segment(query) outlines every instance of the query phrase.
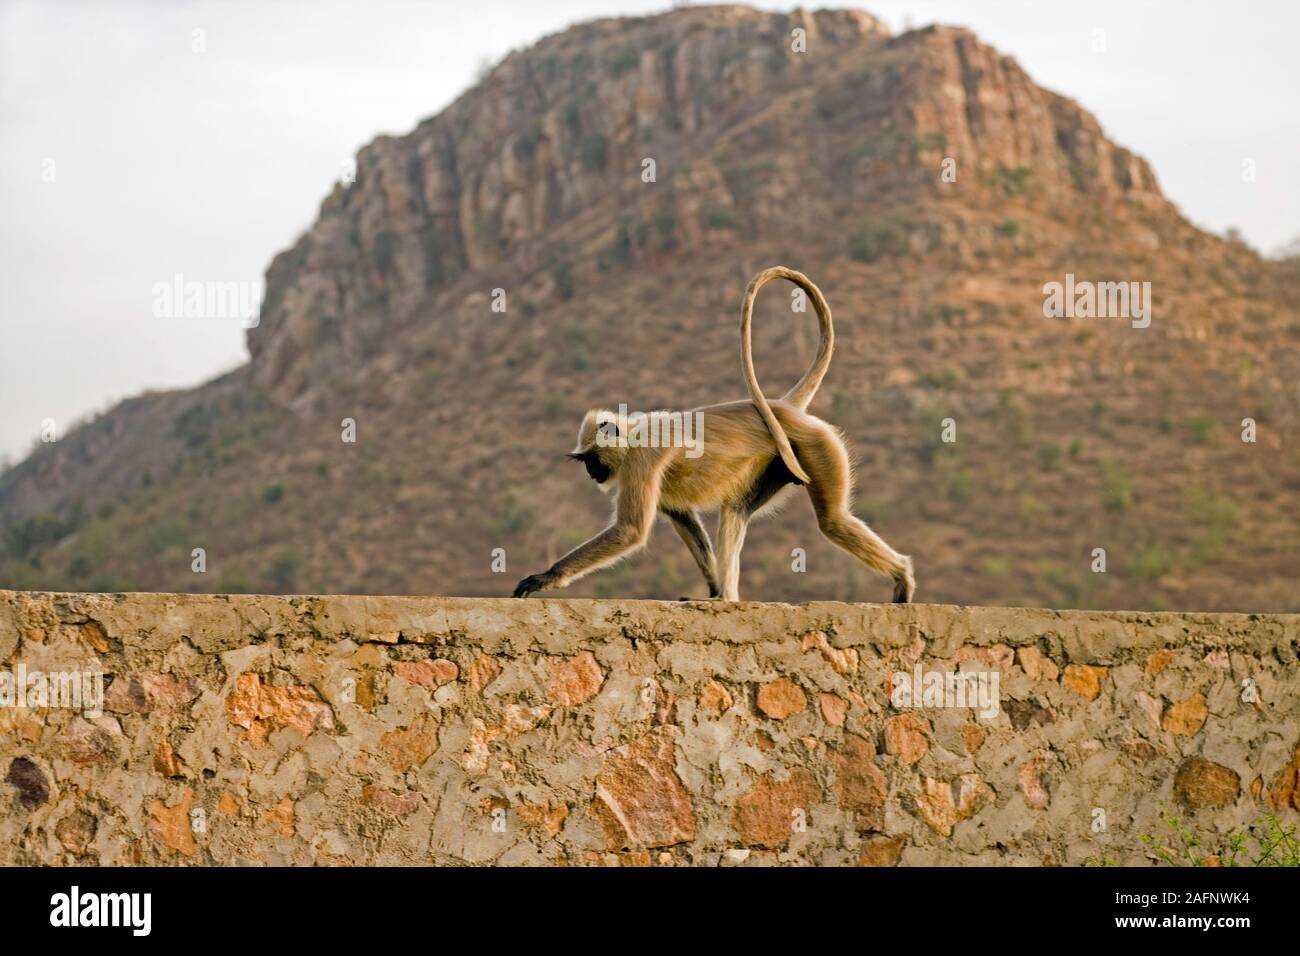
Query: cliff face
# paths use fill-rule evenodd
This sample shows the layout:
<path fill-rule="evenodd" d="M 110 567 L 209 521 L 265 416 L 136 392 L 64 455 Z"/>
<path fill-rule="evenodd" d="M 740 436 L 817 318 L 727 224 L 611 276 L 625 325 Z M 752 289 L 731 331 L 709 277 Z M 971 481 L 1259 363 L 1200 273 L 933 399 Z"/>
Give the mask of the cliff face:
<path fill-rule="evenodd" d="M 618 225 L 609 215 L 621 199 L 635 193 L 643 157 L 713 135 L 790 85 L 790 73 L 800 64 L 786 40 L 794 27 L 804 28 L 827 66 L 840 57 L 873 49 L 885 40 L 885 28 L 866 14 L 837 11 L 770 16 L 739 7 L 702 10 L 641 20 L 607 20 L 581 25 L 505 59 L 481 84 L 407 136 L 378 138 L 358 153 L 356 183 L 338 186 L 324 203 L 317 223 L 267 273 L 271 291 L 261 326 L 248 333 L 254 379 L 278 397 L 289 401 L 324 385 L 320 372 L 338 363 L 359 362 L 383 348 L 396 326 L 413 320 L 431 293 L 470 273 L 497 276 L 519 295 L 547 297 L 554 277 L 534 274 L 558 239 L 580 240 Z M 701 206 L 711 198 L 732 204 L 719 172 L 702 163 L 690 181 L 651 208 L 673 227 L 659 238 L 685 244 L 702 237 Z"/>
<path fill-rule="evenodd" d="M 757 269 L 779 262 L 807 271 L 824 289 L 837 317 L 837 356 L 812 410 L 843 427 L 858 454 L 858 511 L 917 561 L 921 598 L 967 603 L 1294 611 L 1300 550 L 1292 519 L 1300 487 L 1297 274 L 1195 229 L 1164 199 L 1146 162 L 1109 139 L 1080 105 L 1038 87 L 1014 62 L 959 28 L 930 28 L 892 37 L 870 16 L 841 10 L 776 15 L 736 6 L 582 24 L 510 56 L 452 105 L 404 137 L 381 137 L 359 152 L 355 182 L 336 187 L 303 237 L 273 260 L 248 366 L 195 390 L 140 396 L 41 450 L 0 478 L 0 584 L 28 588 L 503 594 L 489 556 L 504 548 L 512 574 L 534 571 L 599 528 L 608 504 L 560 461 L 585 408 L 684 408 L 742 397 L 735 321 L 744 284 Z M 744 596 L 783 599 L 883 597 L 885 587 L 820 539 L 803 504 L 752 530 L 745 555 Z M 671 597 L 700 592 L 690 558 L 670 534 L 657 534 L 650 554 L 579 584 L 574 595 Z M 1134 330 L 1122 319 L 1046 319 L 1043 287 L 1066 278 L 1152 284 L 1152 325 Z M 758 303 L 759 376 L 771 392 L 797 379 L 815 350 L 813 322 L 775 288 Z M 790 570 L 794 547 L 807 553 L 806 571 Z M 1257 423 L 1257 442 L 1242 442 L 1244 419 Z M 194 548 L 205 550 L 206 571 L 192 571 Z M 1107 551 L 1106 573 L 1094 570 L 1095 549 Z"/>
<path fill-rule="evenodd" d="M 1225 853 L 1233 835 L 1248 838 L 1237 860 L 1248 864 L 1277 819 L 1291 825 L 1300 811 L 1298 616 L 1097 613 L 933 606 L 695 604 L 337 597 L 33 594 L 0 591 L 0 661 L 6 675 L 103 675 L 102 705 L 88 715 L 49 700 L 0 709 L 0 863 L 12 864 L 253 864 L 896 865 L 1152 863 L 1182 845 L 1162 819 L 1170 813 L 1199 838 L 1201 857 Z"/>
<path fill-rule="evenodd" d="M 557 294 L 555 276 L 538 268 L 566 242 L 582 247 L 620 241 L 621 210 L 635 209 L 656 229 L 655 243 L 681 251 L 698 248 L 738 217 L 759 234 L 778 232 L 796 204 L 834 198 L 813 186 L 799 156 L 753 157 L 754 168 L 728 176 L 713 153 L 720 140 L 752 136 L 751 128 L 773 122 L 792 138 L 821 132 L 808 119 L 831 119 L 838 128 L 860 125 L 894 189 L 939 189 L 934 170 L 914 161 L 918 144 L 936 156 L 961 155 L 978 177 L 1031 168 L 1044 204 L 1075 206 L 1083 193 L 1094 201 L 1167 207 L 1146 162 L 1105 139 L 1097 122 L 1074 103 L 1038 88 L 1016 64 L 960 29 L 933 29 L 892 42 L 882 24 L 862 12 L 836 11 L 778 15 L 732 6 L 637 20 L 608 20 L 579 26 L 506 58 L 480 85 L 406 137 L 381 137 L 359 152 L 355 184 L 339 185 L 323 204 L 317 223 L 271 266 L 262 325 L 248 333 L 254 380 L 287 402 L 327 387 L 331 373 L 381 352 L 400 324 L 420 320 L 430 294 L 471 273 L 498 280 L 515 294 L 544 300 Z M 639 176 L 644 158 L 665 164 L 666 188 L 648 191 Z M 585 284 L 600 262 L 594 254 L 573 262 L 564 283 Z M 804 30 L 806 52 L 793 50 L 793 30 Z M 631 254 L 640 243 L 635 233 L 622 235 Z"/>

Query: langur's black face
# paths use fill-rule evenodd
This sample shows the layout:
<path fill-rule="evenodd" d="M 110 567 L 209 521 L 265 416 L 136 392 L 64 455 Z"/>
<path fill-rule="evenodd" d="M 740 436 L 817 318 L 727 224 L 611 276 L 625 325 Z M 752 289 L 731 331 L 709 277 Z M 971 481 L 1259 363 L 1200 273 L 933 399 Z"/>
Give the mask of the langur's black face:
<path fill-rule="evenodd" d="M 601 459 L 598 453 L 594 450 L 589 450 L 579 453 L 571 453 L 570 457 L 583 463 L 590 478 L 598 484 L 602 484 L 610 478 L 612 471 Z"/>

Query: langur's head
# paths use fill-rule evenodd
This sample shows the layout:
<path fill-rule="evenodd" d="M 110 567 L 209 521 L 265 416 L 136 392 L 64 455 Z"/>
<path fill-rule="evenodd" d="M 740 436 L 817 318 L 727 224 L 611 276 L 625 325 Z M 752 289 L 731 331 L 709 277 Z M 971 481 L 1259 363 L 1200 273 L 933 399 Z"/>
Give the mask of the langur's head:
<path fill-rule="evenodd" d="M 569 457 L 582 462 L 585 466 L 589 476 L 604 490 L 608 490 L 612 478 L 616 476 L 627 450 L 626 443 L 620 440 L 620 423 L 616 414 L 607 410 L 599 409 L 587 412 L 580 427 L 577 443 Z"/>

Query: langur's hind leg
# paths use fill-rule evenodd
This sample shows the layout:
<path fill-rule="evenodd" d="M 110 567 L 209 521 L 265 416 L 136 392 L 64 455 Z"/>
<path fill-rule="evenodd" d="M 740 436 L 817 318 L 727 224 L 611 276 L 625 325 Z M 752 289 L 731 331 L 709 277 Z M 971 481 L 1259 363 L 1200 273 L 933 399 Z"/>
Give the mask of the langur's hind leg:
<path fill-rule="evenodd" d="M 849 511 L 851 481 L 848 454 L 838 436 L 826 430 L 811 429 L 801 435 L 795 447 L 801 463 L 811 478 L 808 489 L 821 531 L 828 539 L 862 561 L 874 570 L 890 578 L 894 582 L 893 599 L 894 603 L 909 603 L 913 597 L 915 585 L 911 558 L 895 551 L 865 523 Z"/>
<path fill-rule="evenodd" d="M 735 601 L 740 600 L 738 590 L 740 567 L 740 553 L 742 549 L 747 529 L 748 517 L 743 511 L 728 505 L 723 505 L 719 514 L 718 537 L 718 568 L 721 580 L 722 600 Z"/>

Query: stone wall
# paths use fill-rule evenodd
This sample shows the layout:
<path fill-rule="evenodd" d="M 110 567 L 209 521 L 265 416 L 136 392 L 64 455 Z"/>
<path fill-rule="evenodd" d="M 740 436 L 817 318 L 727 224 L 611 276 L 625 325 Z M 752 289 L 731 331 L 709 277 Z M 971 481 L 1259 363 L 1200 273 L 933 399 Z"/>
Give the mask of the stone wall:
<path fill-rule="evenodd" d="M 0 591 L 0 660 L 9 694 L 25 674 L 30 707 L 0 706 L 0 864 L 819 864 L 1141 864 L 1155 859 L 1142 834 L 1163 838 L 1167 812 L 1201 835 L 1206 853 L 1271 813 L 1293 824 L 1300 809 L 1300 616 L 1104 613 L 934 606 L 734 604 L 425 598 L 53 594 Z M 100 716 L 29 696 L 44 674 L 104 673 Z M 984 700 L 903 699 L 919 673 L 960 672 L 986 692 Z M 940 677 L 942 691 L 976 688 Z"/>

